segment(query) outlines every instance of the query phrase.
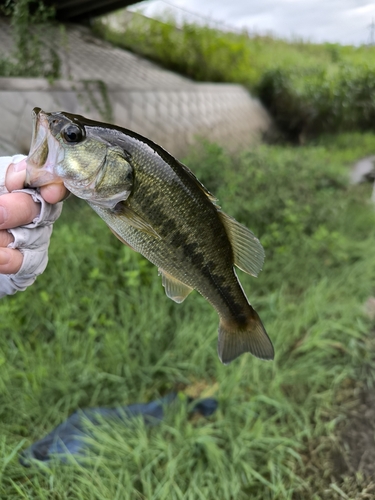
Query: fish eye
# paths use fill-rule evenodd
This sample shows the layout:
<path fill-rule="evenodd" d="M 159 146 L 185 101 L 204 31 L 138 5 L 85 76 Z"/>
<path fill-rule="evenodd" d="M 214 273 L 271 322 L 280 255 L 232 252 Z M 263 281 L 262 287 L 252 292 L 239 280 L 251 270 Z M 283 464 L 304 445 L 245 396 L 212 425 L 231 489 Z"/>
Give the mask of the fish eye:
<path fill-rule="evenodd" d="M 72 124 L 71 124 L 64 129 L 62 133 L 63 139 L 68 143 L 77 143 L 81 141 L 83 139 L 84 135 L 82 129 L 76 125 Z"/>

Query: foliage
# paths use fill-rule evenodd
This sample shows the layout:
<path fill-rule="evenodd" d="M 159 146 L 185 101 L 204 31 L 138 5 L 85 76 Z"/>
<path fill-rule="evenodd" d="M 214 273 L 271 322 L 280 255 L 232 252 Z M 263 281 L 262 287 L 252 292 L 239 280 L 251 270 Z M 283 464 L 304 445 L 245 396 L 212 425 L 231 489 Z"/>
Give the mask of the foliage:
<path fill-rule="evenodd" d="M 186 22 L 179 23 L 172 17 L 163 17 L 163 21 L 144 17 L 134 13 L 130 18 L 126 17 L 121 29 L 113 30 L 105 19 L 97 20 L 94 27 L 98 33 L 113 43 L 143 55 L 173 70 L 200 81 L 235 82 L 243 84 L 258 96 L 270 111 L 285 138 L 295 142 L 303 142 L 306 138 L 324 132 L 363 130 L 374 130 L 375 125 L 375 47 L 353 47 L 334 44 L 315 44 L 299 41 L 288 42 L 267 36 L 251 35 L 247 32 L 235 33 Z"/>
<path fill-rule="evenodd" d="M 57 499 L 248 499 L 313 500 L 342 498 L 337 492 L 344 487 L 335 475 L 330 453 L 334 445 L 334 429 L 346 408 L 337 397 L 355 381 L 372 382 L 373 352 L 369 321 L 363 314 L 362 305 L 375 287 L 375 259 L 373 250 L 375 214 L 368 202 L 370 186 L 347 186 L 347 165 L 360 155 L 374 151 L 375 137 L 370 134 L 322 138 L 316 145 L 297 148 L 262 146 L 236 157 L 227 155 L 218 145 L 204 144 L 186 162 L 219 198 L 223 209 L 253 230 L 266 247 L 266 264 L 258 280 L 239 273 L 244 289 L 261 316 L 275 345 L 276 361 L 267 364 L 246 354 L 228 366 L 221 365 L 216 355 L 217 315 L 203 298 L 194 293 L 182 304 L 175 304 L 166 297 L 155 267 L 118 241 L 88 206 L 77 199 L 66 200 L 63 215 L 55 225 L 48 269 L 29 290 L 0 301 L 2 323 L 0 339 L 0 442 L 2 461 L 0 467 L 0 496 L 10 500 L 22 498 Z M 42 465 L 24 469 L 16 462 L 19 451 L 51 429 L 79 407 L 124 404 L 152 399 L 177 387 L 182 391 L 181 402 L 162 425 L 149 429 L 139 422 L 133 427 L 107 426 L 97 431 L 92 456 L 82 463 Z M 208 420 L 188 421 L 183 395 L 188 390 L 199 393 L 217 394 L 220 410 Z"/>
<path fill-rule="evenodd" d="M 4 13 L 11 17 L 11 22 L 15 45 L 15 49 L 10 56 L 0 58 L 0 75 L 6 77 L 14 76 L 43 77 L 50 79 L 55 79 L 59 77 L 60 71 L 60 59 L 56 50 L 52 44 L 48 43 L 48 29 L 49 25 L 54 18 L 54 8 L 46 6 L 44 2 L 31 0 L 19 0 L 17 1 L 8 1 L 5 6 Z"/>

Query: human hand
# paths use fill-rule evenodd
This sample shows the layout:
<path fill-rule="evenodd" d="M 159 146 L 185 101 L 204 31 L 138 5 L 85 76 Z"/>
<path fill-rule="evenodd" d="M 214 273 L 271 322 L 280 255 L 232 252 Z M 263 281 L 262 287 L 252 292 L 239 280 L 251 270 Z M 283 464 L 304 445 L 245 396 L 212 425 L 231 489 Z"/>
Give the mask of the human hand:
<path fill-rule="evenodd" d="M 18 290 L 22 290 L 35 281 L 36 277 L 44 271 L 48 260 L 47 252 L 53 223 L 61 213 L 62 204 L 57 202 L 65 198 L 68 193 L 63 184 L 53 184 L 40 189 L 40 193 L 33 189 L 23 189 L 26 175 L 26 164 L 25 157 L 16 156 L 0 158 L 0 279 L 0 297 L 4 295 L 14 293 Z"/>

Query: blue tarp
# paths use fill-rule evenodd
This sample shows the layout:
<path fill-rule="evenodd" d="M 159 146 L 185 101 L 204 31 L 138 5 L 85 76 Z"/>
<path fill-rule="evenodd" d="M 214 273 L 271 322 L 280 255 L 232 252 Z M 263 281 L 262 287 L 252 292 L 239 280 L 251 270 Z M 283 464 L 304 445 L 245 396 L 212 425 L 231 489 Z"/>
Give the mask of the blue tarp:
<path fill-rule="evenodd" d="M 176 398 L 176 393 L 171 393 L 162 398 L 148 403 L 138 403 L 127 406 L 123 406 L 111 409 L 98 407 L 76 411 L 65 421 L 40 440 L 34 443 L 21 454 L 20 463 L 26 467 L 30 466 L 33 459 L 38 461 L 47 462 L 53 459 L 65 463 L 69 460 L 69 456 L 84 457 L 89 448 L 86 438 L 92 436 L 92 426 L 98 427 L 104 422 L 117 421 L 129 426 L 130 419 L 141 416 L 147 425 L 155 425 L 161 421 Z M 190 405 L 190 414 L 199 414 L 206 417 L 210 416 L 217 410 L 218 402 L 213 397 L 195 401 L 191 399 L 186 400 Z"/>

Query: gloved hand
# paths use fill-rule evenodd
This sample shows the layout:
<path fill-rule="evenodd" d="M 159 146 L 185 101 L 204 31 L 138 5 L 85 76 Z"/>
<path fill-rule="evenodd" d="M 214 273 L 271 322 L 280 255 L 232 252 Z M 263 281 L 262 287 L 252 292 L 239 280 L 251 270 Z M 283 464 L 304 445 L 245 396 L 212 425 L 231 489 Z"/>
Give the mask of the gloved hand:
<path fill-rule="evenodd" d="M 24 290 L 35 281 L 36 277 L 45 270 L 48 260 L 48 249 L 53 223 L 60 215 L 62 208 L 62 203 L 56 203 L 68 194 L 63 184 L 56 184 L 43 187 L 39 190 L 31 189 L 23 189 L 26 172 L 26 157 L 22 155 L 16 155 L 12 157 L 0 157 L 0 297 Z"/>

